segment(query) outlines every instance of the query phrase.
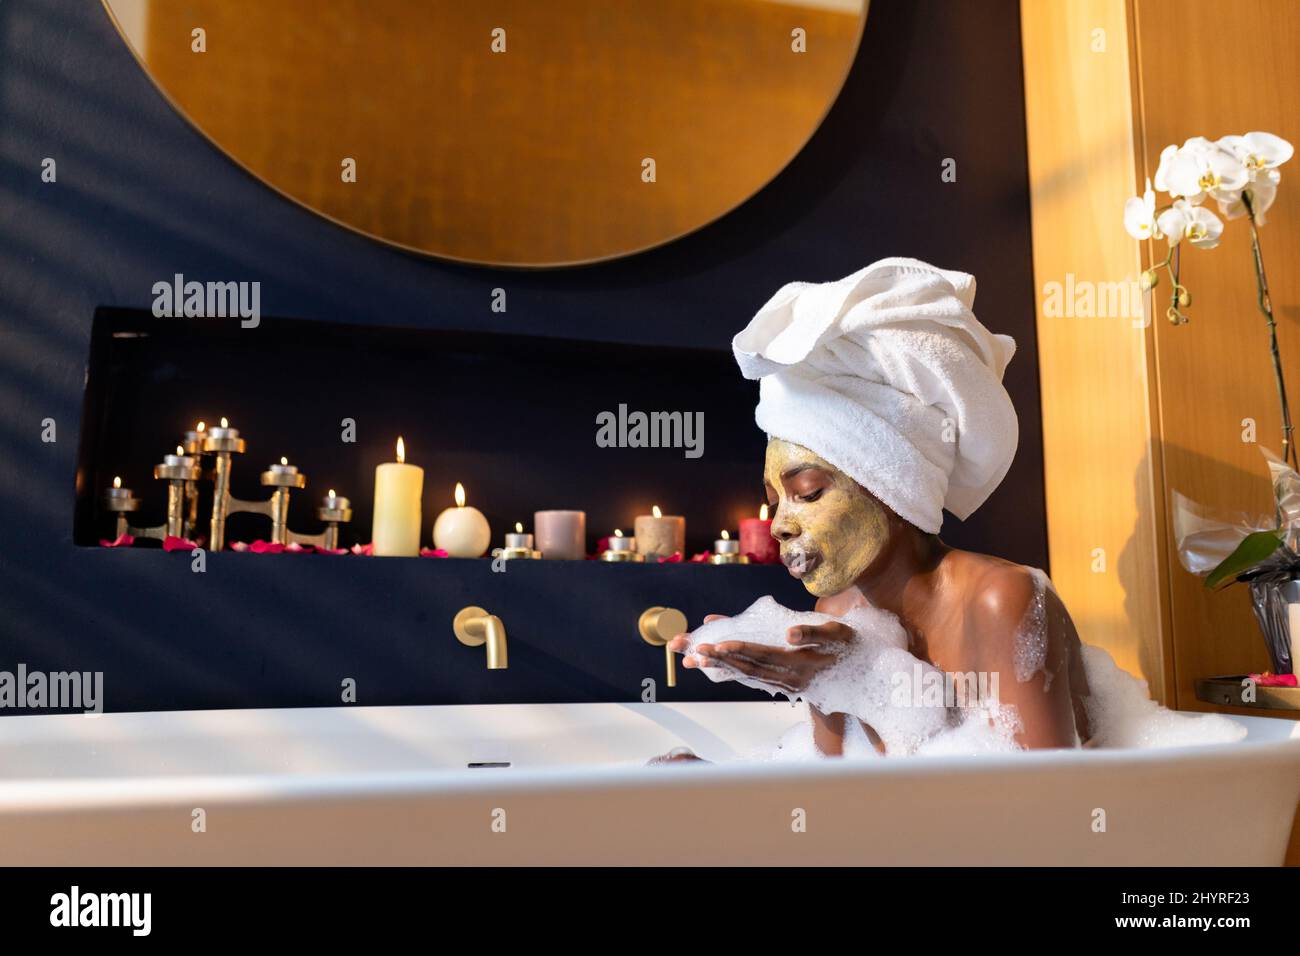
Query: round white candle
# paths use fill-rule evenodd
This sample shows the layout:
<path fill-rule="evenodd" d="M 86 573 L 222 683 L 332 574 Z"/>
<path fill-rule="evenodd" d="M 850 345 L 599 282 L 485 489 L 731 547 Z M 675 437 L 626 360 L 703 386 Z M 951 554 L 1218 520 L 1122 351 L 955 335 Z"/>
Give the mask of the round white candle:
<path fill-rule="evenodd" d="M 424 473 L 422 468 L 405 463 L 405 450 L 403 440 L 399 437 L 397 441 L 397 461 L 380 464 L 376 469 L 375 480 L 374 512 L 372 530 L 373 554 L 381 556 L 418 556 L 421 525 L 421 504 Z"/>
<path fill-rule="evenodd" d="M 465 505 L 465 492 L 462 483 L 457 483 L 455 492 L 456 506 L 445 510 L 437 517 L 433 530 L 433 541 L 435 548 L 445 550 L 450 557 L 481 557 L 490 545 L 491 537 L 489 524 L 483 514 L 474 507 Z"/>
<path fill-rule="evenodd" d="M 278 474 L 296 474 L 298 470 L 297 466 L 289 464 L 286 457 L 282 457 L 279 463 L 270 465 L 270 472 Z"/>

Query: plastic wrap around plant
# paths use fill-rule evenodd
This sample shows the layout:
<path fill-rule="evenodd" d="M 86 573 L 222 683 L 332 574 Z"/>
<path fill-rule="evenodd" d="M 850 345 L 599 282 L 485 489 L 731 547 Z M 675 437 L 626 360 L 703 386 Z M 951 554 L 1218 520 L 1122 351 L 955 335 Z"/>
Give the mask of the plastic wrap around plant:
<path fill-rule="evenodd" d="M 1177 492 L 1173 492 L 1173 528 L 1180 563 L 1191 573 L 1205 576 L 1209 588 L 1232 580 L 1248 583 L 1252 604 L 1265 639 L 1275 674 L 1290 674 L 1293 669 L 1288 605 L 1300 601 L 1300 474 L 1269 451 L 1261 449 L 1269 465 L 1276 510 L 1271 519 L 1265 516 L 1252 517 L 1242 512 L 1218 516 Z"/>

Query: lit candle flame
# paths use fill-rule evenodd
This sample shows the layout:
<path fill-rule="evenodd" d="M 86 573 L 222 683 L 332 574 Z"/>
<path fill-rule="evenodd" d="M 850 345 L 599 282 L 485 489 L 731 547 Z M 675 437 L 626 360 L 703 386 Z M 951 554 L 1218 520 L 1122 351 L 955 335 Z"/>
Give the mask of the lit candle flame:
<path fill-rule="evenodd" d="M 759 520 L 768 520 L 769 509 L 768 505 L 765 503 L 760 506 L 759 513 Z"/>
<path fill-rule="evenodd" d="M 721 540 L 729 540 L 729 532 L 726 530 L 721 530 Z"/>
<path fill-rule="evenodd" d="M 287 457 L 282 456 L 279 463 L 283 466 L 288 466 Z"/>
<path fill-rule="evenodd" d="M 522 523 L 517 521 L 515 525 L 516 529 L 516 533 L 523 533 Z"/>
<path fill-rule="evenodd" d="M 455 489 L 455 499 L 457 507 L 463 507 L 465 503 L 466 498 L 464 486 L 458 482 Z"/>
<path fill-rule="evenodd" d="M 405 447 L 404 442 L 401 436 L 399 436 L 396 442 L 396 457 L 398 463 L 405 463 Z"/>
<path fill-rule="evenodd" d="M 200 432 L 204 432 L 206 428 L 205 421 L 199 421 L 196 427 L 196 431 Z"/>
<path fill-rule="evenodd" d="M 227 418 L 223 416 L 221 419 L 221 426 L 223 429 L 229 427 L 229 424 Z"/>
<path fill-rule="evenodd" d="M 623 532 L 619 529 L 616 528 L 614 531 L 614 537 L 623 537 Z"/>
<path fill-rule="evenodd" d="M 176 454 L 179 456 L 184 456 L 184 451 L 183 446 L 179 445 L 176 448 Z"/>
<path fill-rule="evenodd" d="M 662 514 L 661 509 L 656 505 L 652 507 L 652 511 L 653 517 L 657 518 L 661 518 Z"/>
<path fill-rule="evenodd" d="M 336 493 L 334 489 L 330 488 L 328 492 L 328 498 L 337 498 Z"/>
<path fill-rule="evenodd" d="M 121 488 L 121 480 L 120 476 L 115 476 L 113 480 L 113 486 L 116 490 Z"/>

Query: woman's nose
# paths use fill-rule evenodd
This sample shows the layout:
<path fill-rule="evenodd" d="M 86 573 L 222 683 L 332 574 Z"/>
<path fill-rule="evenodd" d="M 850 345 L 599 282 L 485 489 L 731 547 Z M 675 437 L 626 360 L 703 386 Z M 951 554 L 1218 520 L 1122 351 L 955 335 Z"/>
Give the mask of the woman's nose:
<path fill-rule="evenodd" d="M 796 522 L 786 518 L 779 506 L 773 521 L 771 532 L 773 537 L 781 543 L 798 537 L 800 529 Z"/>

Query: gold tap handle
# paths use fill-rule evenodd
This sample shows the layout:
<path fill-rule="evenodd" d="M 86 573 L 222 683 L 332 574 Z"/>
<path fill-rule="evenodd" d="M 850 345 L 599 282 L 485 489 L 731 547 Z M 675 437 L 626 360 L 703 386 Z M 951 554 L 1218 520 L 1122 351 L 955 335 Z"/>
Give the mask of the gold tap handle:
<path fill-rule="evenodd" d="M 667 648 L 667 644 L 672 638 L 686 630 L 687 622 L 685 615 L 677 609 L 660 606 L 654 606 L 644 611 L 638 620 L 638 631 L 645 642 L 653 646 L 665 646 L 667 687 L 676 687 L 676 670 L 673 652 Z"/>

